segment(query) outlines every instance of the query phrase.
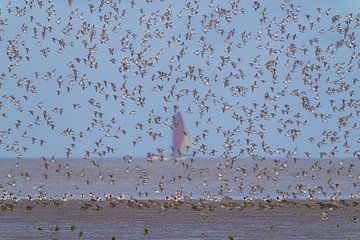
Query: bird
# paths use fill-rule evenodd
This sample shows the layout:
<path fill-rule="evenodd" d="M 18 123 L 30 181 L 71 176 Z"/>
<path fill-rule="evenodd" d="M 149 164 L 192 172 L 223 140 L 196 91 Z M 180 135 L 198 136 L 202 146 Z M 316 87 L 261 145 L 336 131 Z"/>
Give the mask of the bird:
<path fill-rule="evenodd" d="M 23 196 L 20 189 L 24 182 L 33 184 L 38 197 L 60 196 L 63 201 L 75 198 L 83 199 L 89 188 L 99 191 L 89 195 L 91 204 L 84 202 L 79 209 L 102 211 L 104 206 L 97 202 L 106 198 L 114 209 L 119 204 L 116 200 L 128 198 L 127 206 L 145 209 L 150 206 L 139 199 L 161 196 L 165 201 L 159 209 L 177 208 L 188 199 L 199 197 L 211 201 L 221 201 L 220 208 L 242 210 L 246 205 L 259 210 L 273 207 L 277 204 L 288 204 L 287 199 L 307 199 L 311 202 L 324 198 L 332 200 L 347 196 L 358 197 L 358 164 L 355 160 L 360 159 L 358 129 L 360 112 L 358 96 L 359 81 L 356 74 L 360 65 L 357 50 L 357 30 L 360 25 L 359 17 L 354 13 L 345 14 L 328 7 L 316 7 L 290 0 L 275 3 L 255 1 L 244 3 L 234 0 L 224 2 L 213 0 L 172 3 L 167 0 L 161 0 L 161 5 L 148 0 L 141 4 L 134 1 L 100 1 L 96 3 L 85 3 L 69 0 L 63 5 L 54 1 L 29 1 L 20 3 L 11 1 L 4 7 L 0 20 L 3 29 L 0 38 L 3 53 L 0 58 L 4 67 L 0 75 L 0 153 L 17 159 L 18 164 L 0 171 L 5 173 L 3 197 L 15 198 Z M 168 140 L 174 128 L 173 115 L 182 112 L 188 128 L 183 136 L 195 136 L 192 145 L 186 145 L 183 158 L 168 158 L 173 146 Z M 41 156 L 37 170 L 41 174 L 22 168 L 25 159 L 35 155 Z M 50 187 L 54 180 L 71 188 L 60 194 Z M 190 205 L 192 211 L 202 211 L 208 206 L 205 200 Z M 211 214 L 201 212 L 199 216 L 203 223 L 211 222 Z M 111 197 L 106 193 L 107 189 L 129 191 L 117 196 L 112 192 Z M 320 216 L 324 221 L 329 219 L 329 211 L 323 210 Z M 26 210 L 37 209 L 27 204 Z M 43 184 L 36 182 L 39 175 Z M 338 160 L 346 157 L 350 162 Z M 159 161 L 152 160 L 159 154 Z M 324 207 L 319 200 L 318 207 Z"/>

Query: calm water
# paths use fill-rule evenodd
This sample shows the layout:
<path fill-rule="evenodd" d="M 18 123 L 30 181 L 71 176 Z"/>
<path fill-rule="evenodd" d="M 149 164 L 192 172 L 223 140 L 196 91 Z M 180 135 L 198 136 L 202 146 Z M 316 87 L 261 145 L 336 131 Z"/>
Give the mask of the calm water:
<path fill-rule="evenodd" d="M 148 198 L 163 199 L 167 196 L 184 195 L 195 199 L 204 198 L 220 198 L 224 195 L 237 199 L 242 199 L 247 196 L 256 199 L 267 197 L 275 198 L 284 196 L 293 199 L 306 199 L 310 193 L 318 199 L 328 199 L 332 196 L 347 199 L 359 196 L 360 184 L 360 169 L 358 160 L 299 160 L 295 162 L 291 160 L 269 160 L 263 161 L 239 160 L 231 164 L 218 159 L 189 161 L 191 160 L 172 161 L 174 160 L 149 162 L 144 160 L 134 160 L 129 162 L 120 159 L 116 160 L 98 160 L 94 163 L 87 160 L 58 160 L 54 162 L 48 161 L 47 170 L 43 160 L 0 160 L 0 187 L 4 194 L 12 193 L 19 198 L 26 198 L 28 194 L 33 197 L 43 196 L 52 197 L 61 197 L 65 194 L 78 197 L 82 195 L 88 199 L 91 193 L 101 197 L 105 194 L 123 195 L 129 198 L 144 199 Z"/>

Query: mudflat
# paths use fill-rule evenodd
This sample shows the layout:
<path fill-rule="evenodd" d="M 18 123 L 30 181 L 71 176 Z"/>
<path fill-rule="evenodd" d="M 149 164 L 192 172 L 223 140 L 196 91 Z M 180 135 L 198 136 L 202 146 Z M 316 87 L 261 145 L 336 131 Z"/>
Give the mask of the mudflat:
<path fill-rule="evenodd" d="M 231 237 L 235 239 L 358 239 L 360 235 L 360 205 L 358 201 L 258 201 L 254 202 L 240 201 L 215 202 L 193 201 L 182 202 L 172 201 L 139 201 L 135 200 L 107 201 L 73 200 L 66 201 L 56 200 L 36 201 L 21 200 L 16 202 L 7 200 L 0 203 L 0 239 L 121 239 L 227 239 Z"/>

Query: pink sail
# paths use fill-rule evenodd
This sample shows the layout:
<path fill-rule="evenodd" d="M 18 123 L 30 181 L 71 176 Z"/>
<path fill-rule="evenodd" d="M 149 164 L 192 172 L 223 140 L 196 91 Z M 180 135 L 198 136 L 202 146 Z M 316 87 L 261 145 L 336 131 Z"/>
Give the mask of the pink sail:
<path fill-rule="evenodd" d="M 175 156 L 175 157 L 180 155 L 181 148 L 184 141 L 184 134 L 185 128 L 182 116 L 183 115 L 179 112 L 178 111 L 174 117 L 174 122 L 173 141 L 173 156 Z"/>

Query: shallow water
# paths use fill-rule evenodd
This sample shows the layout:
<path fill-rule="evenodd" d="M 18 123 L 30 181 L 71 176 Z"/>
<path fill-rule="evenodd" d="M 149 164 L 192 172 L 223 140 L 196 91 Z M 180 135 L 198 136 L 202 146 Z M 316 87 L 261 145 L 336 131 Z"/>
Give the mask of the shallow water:
<path fill-rule="evenodd" d="M 14 194 L 18 198 L 25 198 L 29 195 L 33 197 L 43 196 L 60 198 L 65 194 L 80 197 L 89 198 L 91 193 L 101 197 L 105 194 L 123 195 L 128 198 L 145 199 L 153 198 L 158 199 L 163 199 L 167 196 L 184 195 L 194 199 L 205 198 L 209 199 L 216 197 L 221 198 L 225 195 L 235 199 L 242 199 L 246 196 L 256 199 L 265 198 L 287 197 L 291 199 L 306 199 L 310 193 L 318 199 L 330 199 L 332 196 L 345 199 L 358 198 L 360 189 L 360 169 L 358 160 L 305 160 L 299 160 L 295 162 L 291 159 L 258 161 L 248 160 L 239 160 L 227 166 L 223 160 L 217 159 L 191 161 L 187 160 L 174 160 L 150 162 L 143 160 L 134 160 L 130 163 L 122 160 L 97 160 L 97 163 L 93 163 L 88 160 L 57 160 L 53 162 L 48 161 L 49 165 L 45 169 L 44 160 L 0 160 L 0 182 L 4 195 Z"/>

